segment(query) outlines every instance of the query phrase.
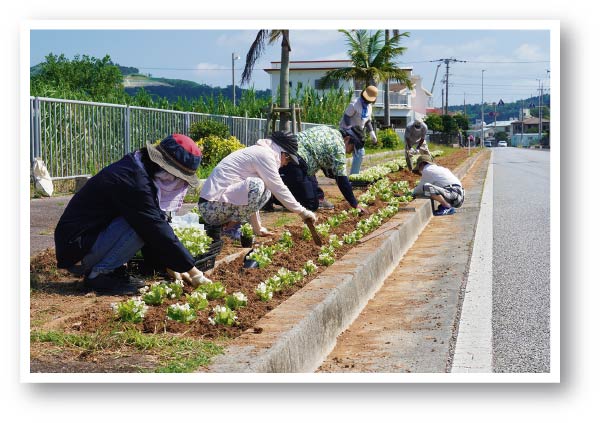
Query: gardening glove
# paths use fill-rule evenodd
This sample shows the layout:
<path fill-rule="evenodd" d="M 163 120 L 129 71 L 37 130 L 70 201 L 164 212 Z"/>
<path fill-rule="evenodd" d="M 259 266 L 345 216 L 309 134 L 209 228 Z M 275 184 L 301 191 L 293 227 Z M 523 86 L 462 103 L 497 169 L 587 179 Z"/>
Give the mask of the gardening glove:
<path fill-rule="evenodd" d="M 364 215 L 368 215 L 368 211 L 362 207 L 358 206 L 357 205 L 356 209 L 359 210 L 360 214 Z"/>
<path fill-rule="evenodd" d="M 181 273 L 179 272 L 173 271 L 172 269 L 166 268 L 167 272 L 171 278 L 177 281 L 178 280 L 179 280 L 183 281 L 183 277 Z M 190 276 L 186 273 L 183 274 L 185 274 L 189 277 Z"/>
<path fill-rule="evenodd" d="M 313 225 L 317 220 L 317 216 L 311 211 L 307 209 L 304 209 L 303 211 L 299 213 L 303 221 L 307 221 L 308 220 L 312 221 Z"/>
<path fill-rule="evenodd" d="M 265 227 L 261 227 L 258 232 L 258 236 L 271 236 L 274 234 L 266 228 Z"/>
<path fill-rule="evenodd" d="M 377 144 L 378 140 L 377 139 L 376 133 L 373 131 L 371 131 L 370 134 L 371 139 L 373 144 Z"/>
<path fill-rule="evenodd" d="M 416 155 L 418 152 L 419 151 L 414 148 L 411 148 L 409 152 L 410 155 Z"/>
<path fill-rule="evenodd" d="M 193 287 L 195 288 L 205 283 L 211 283 L 212 281 L 206 277 L 205 277 L 203 273 L 201 273 L 191 278 L 190 282 Z"/>

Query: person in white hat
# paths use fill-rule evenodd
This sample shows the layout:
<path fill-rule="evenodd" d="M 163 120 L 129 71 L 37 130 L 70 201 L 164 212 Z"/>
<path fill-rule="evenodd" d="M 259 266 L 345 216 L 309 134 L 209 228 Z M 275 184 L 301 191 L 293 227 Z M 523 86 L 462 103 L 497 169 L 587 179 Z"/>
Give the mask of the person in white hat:
<path fill-rule="evenodd" d="M 372 104 L 377 100 L 378 88 L 370 84 L 362 91 L 360 96 L 352 100 L 347 107 L 339 124 L 340 130 L 348 130 L 355 126 L 359 126 L 369 132 L 373 144 L 377 144 L 377 138 L 372 123 Z M 358 174 L 360 169 L 365 152 L 364 147 L 359 148 L 355 148 L 353 152 L 353 157 L 350 174 Z"/>

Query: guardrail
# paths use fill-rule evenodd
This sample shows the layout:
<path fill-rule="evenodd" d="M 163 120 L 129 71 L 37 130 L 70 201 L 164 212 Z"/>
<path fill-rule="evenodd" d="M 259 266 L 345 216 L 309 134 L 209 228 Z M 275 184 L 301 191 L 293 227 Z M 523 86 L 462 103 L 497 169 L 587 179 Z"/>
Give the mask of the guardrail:
<path fill-rule="evenodd" d="M 267 119 L 217 115 L 130 106 L 124 105 L 49 98 L 30 97 L 30 162 L 39 157 L 44 161 L 52 179 L 67 179 L 91 175 L 130 152 L 142 147 L 148 142 L 154 142 L 171 133 L 181 133 L 189 135 L 190 126 L 196 122 L 204 120 L 216 120 L 229 126 L 230 133 L 247 146 L 253 145 L 257 140 L 263 137 L 267 123 Z M 301 130 L 320 124 L 302 123 Z"/>

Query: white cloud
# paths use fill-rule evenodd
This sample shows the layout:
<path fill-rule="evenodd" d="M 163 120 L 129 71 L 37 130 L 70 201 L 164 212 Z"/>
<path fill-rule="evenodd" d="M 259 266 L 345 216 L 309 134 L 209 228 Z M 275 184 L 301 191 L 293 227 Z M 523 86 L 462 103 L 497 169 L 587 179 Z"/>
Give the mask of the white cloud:
<path fill-rule="evenodd" d="M 515 57 L 522 60 L 532 61 L 547 60 L 545 56 L 541 51 L 540 47 L 536 45 L 526 44 L 522 44 L 514 51 Z"/>

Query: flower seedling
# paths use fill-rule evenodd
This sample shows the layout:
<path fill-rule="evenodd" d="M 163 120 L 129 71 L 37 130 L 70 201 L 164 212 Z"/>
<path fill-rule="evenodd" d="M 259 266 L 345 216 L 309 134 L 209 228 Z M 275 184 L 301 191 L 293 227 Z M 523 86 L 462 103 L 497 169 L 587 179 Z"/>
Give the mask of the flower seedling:
<path fill-rule="evenodd" d="M 264 282 L 260 282 L 255 291 L 256 295 L 258 296 L 260 300 L 265 302 L 271 300 L 272 298 L 273 293 L 272 289 Z"/>
<path fill-rule="evenodd" d="M 245 223 L 243 224 L 242 224 L 240 229 L 241 231 L 241 235 L 242 237 L 251 238 L 255 235 L 254 234 L 252 227 L 249 223 Z"/>
<path fill-rule="evenodd" d="M 318 268 L 316 264 L 311 260 L 308 260 L 303 267 L 303 269 L 306 273 L 307 274 L 311 274 L 315 272 Z"/>
<path fill-rule="evenodd" d="M 162 284 L 158 282 L 154 282 L 151 286 L 145 286 L 138 291 L 142 294 L 141 298 L 146 304 L 153 305 L 158 305 L 162 304 L 166 296 L 166 285 Z"/>
<path fill-rule="evenodd" d="M 329 245 L 335 249 L 338 249 L 342 247 L 344 243 L 343 241 L 339 239 L 337 235 L 333 234 L 335 235 L 330 235 L 329 240 Z"/>
<path fill-rule="evenodd" d="M 247 305 L 247 297 L 241 292 L 237 292 L 233 294 L 228 296 L 227 295 L 225 302 L 226 306 L 233 310 L 236 310 Z"/>
<path fill-rule="evenodd" d="M 183 228 L 175 228 L 174 231 L 180 241 L 193 257 L 197 257 L 207 252 L 209 247 L 212 242 L 212 238 L 206 235 L 206 231 L 195 228 L 189 227 Z"/>
<path fill-rule="evenodd" d="M 208 302 L 206 293 L 198 291 L 195 291 L 190 294 L 186 294 L 186 299 L 191 308 L 195 310 L 195 311 L 199 311 L 204 309 L 208 306 Z"/>
<path fill-rule="evenodd" d="M 112 303 L 111 306 L 114 312 L 121 321 L 127 322 L 138 323 L 142 321 L 145 314 L 148 308 L 144 301 L 139 297 L 135 297 L 119 303 Z"/>
<path fill-rule="evenodd" d="M 208 300 L 213 300 L 225 297 L 226 293 L 225 287 L 219 282 L 214 282 L 210 283 L 205 283 L 200 285 L 196 290 L 197 291 L 205 293 Z"/>
<path fill-rule="evenodd" d="M 335 262 L 335 258 L 332 256 L 328 254 L 323 254 L 323 253 L 318 255 L 318 262 L 323 265 L 328 266 L 329 266 Z"/>
<path fill-rule="evenodd" d="M 286 251 L 293 246 L 293 242 L 291 232 L 287 230 L 282 233 L 281 240 L 280 238 L 279 243 Z"/>
<path fill-rule="evenodd" d="M 165 292 L 167 296 L 171 299 L 176 299 L 180 298 L 183 294 L 184 283 L 180 280 L 176 280 L 175 282 L 169 283 L 166 285 Z"/>
<path fill-rule="evenodd" d="M 183 304 L 176 303 L 168 306 L 167 311 L 167 315 L 168 319 L 178 321 L 184 323 L 189 323 L 195 320 L 197 317 L 195 310 L 188 304 Z"/>
<path fill-rule="evenodd" d="M 237 318 L 234 311 L 227 307 L 218 305 L 213 308 L 214 317 L 209 317 L 209 322 L 213 325 L 219 324 L 229 326 L 233 326 Z"/>

